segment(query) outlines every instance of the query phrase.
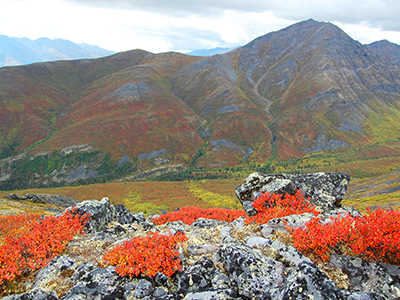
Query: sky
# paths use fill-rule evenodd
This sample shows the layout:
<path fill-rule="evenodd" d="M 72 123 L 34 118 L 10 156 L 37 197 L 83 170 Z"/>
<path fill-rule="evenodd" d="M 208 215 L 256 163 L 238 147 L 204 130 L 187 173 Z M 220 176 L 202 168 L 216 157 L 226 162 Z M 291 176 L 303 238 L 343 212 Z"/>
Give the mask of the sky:
<path fill-rule="evenodd" d="M 42 37 L 64 39 L 77 43 L 84 43 L 98 46 L 111 51 L 120 52 L 139 48 L 155 53 L 170 51 L 186 52 L 191 50 L 221 47 L 228 48 L 244 45 L 262 35 L 279 30 L 298 22 L 312 18 L 317 21 L 329 22 L 338 26 L 354 39 L 364 44 L 385 39 L 393 43 L 400 44 L 400 0 L 394 0 L 0 0 L 0 34 L 12 37 L 24 37 L 35 39 Z"/>

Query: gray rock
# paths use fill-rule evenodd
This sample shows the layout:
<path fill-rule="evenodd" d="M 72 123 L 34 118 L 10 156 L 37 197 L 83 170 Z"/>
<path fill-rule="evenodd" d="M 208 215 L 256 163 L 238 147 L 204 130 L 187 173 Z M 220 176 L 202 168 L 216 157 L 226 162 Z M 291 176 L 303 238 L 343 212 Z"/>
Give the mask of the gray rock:
<path fill-rule="evenodd" d="M 5 196 L 4 195 L 4 199 L 13 200 L 27 200 L 22 198 L 24 197 L 19 196 L 19 194 L 17 193 L 12 193 L 10 194 L 9 194 Z"/>
<path fill-rule="evenodd" d="M 270 293 L 269 290 L 278 287 L 283 281 L 283 267 L 282 263 L 273 260 L 264 256 L 258 251 L 242 244 L 231 245 L 232 244 L 221 247 L 214 255 L 213 260 L 222 264 L 233 286 L 232 288 L 238 295 L 240 297 L 247 299 L 268 299 Z"/>
<path fill-rule="evenodd" d="M 34 284 L 32 289 L 36 289 L 40 287 L 40 284 L 50 276 L 54 278 L 61 277 L 61 274 L 66 275 L 68 270 L 71 274 L 70 277 L 71 277 L 75 271 L 76 266 L 74 260 L 68 257 L 64 256 L 58 256 L 53 259 L 49 264 L 38 271 L 35 276 Z"/>
<path fill-rule="evenodd" d="M 333 281 L 327 277 L 327 275 L 320 271 L 314 264 L 306 262 L 302 262 L 295 268 L 291 270 L 285 278 L 284 283 L 272 293 L 272 300 L 295 299 L 315 299 L 319 300 L 326 299 L 326 300 L 337 299 L 343 300 L 348 299 L 352 299 L 373 300 L 371 299 L 381 300 L 385 299 L 383 296 L 375 293 L 369 293 L 340 290 Z"/>
<path fill-rule="evenodd" d="M 139 281 L 135 288 L 133 295 L 137 298 L 141 299 L 145 297 L 150 295 L 153 292 L 153 288 L 152 283 L 144 279 L 143 279 Z"/>
<path fill-rule="evenodd" d="M 152 294 L 153 298 L 158 298 L 162 297 L 167 296 L 168 293 L 163 289 L 159 287 L 157 287 Z"/>
<path fill-rule="evenodd" d="M 214 252 L 218 250 L 219 248 L 218 246 L 211 244 L 205 244 L 203 245 L 196 246 L 194 245 L 188 245 L 187 250 L 189 254 L 194 255 L 202 255 Z"/>
<path fill-rule="evenodd" d="M 246 218 L 242 217 L 240 217 L 229 224 L 231 225 L 229 226 L 232 226 L 236 228 L 240 228 L 245 226 L 245 222 Z"/>
<path fill-rule="evenodd" d="M 238 300 L 243 298 L 237 298 L 236 294 L 233 290 L 229 289 L 225 289 L 227 290 L 209 291 L 192 293 L 188 293 L 185 297 L 184 300 L 218 300 L 216 299 L 225 300 L 233 300 L 237 299 Z"/>
<path fill-rule="evenodd" d="M 31 292 L 23 294 L 17 294 L 11 295 L 1 298 L 3 300 L 58 300 L 57 294 L 53 291 L 52 292 L 48 294 L 45 292 L 39 289 L 38 289 Z"/>
<path fill-rule="evenodd" d="M 295 185 L 291 180 L 279 178 L 276 178 L 276 179 L 269 183 L 265 185 L 258 191 L 253 192 L 252 194 L 253 198 L 258 199 L 256 198 L 260 197 L 263 192 L 279 194 L 283 195 L 288 194 L 292 195 L 296 193 L 297 189 Z"/>
<path fill-rule="evenodd" d="M 215 264 L 208 257 L 204 256 L 194 264 L 184 269 L 180 275 L 179 274 L 177 289 L 177 294 L 182 294 L 184 295 L 191 292 L 196 292 L 213 290 L 230 289 L 229 278 L 213 265 Z"/>
<path fill-rule="evenodd" d="M 62 299 L 123 299 L 125 291 L 122 285 L 121 286 L 122 279 L 115 271 L 115 267 L 107 267 L 106 269 L 98 268 L 93 270 L 88 273 L 84 274 L 75 285 L 68 292 Z"/>
<path fill-rule="evenodd" d="M 256 246 L 266 247 L 264 246 L 268 245 L 268 242 L 269 240 L 265 238 L 256 236 L 258 237 L 253 237 L 248 240 L 246 244 L 248 246 L 252 248 Z"/>
<path fill-rule="evenodd" d="M 93 200 L 89 200 L 81 202 L 76 205 L 77 210 L 75 213 L 82 215 L 86 213 L 90 214 L 91 218 L 86 224 L 85 231 L 90 233 L 95 232 L 101 232 L 107 229 L 109 223 L 115 221 L 122 224 L 126 224 L 137 223 L 148 228 L 153 228 L 155 224 L 151 224 L 144 221 L 144 215 L 138 214 L 134 215 L 126 208 L 122 205 L 111 205 L 109 199 L 105 197 L 101 201 Z M 68 208 L 69 211 L 72 208 Z"/>
<path fill-rule="evenodd" d="M 400 267 L 383 263 L 368 262 L 360 258 L 350 257 L 333 254 L 330 261 L 331 265 L 341 269 L 344 273 L 348 275 L 351 290 L 357 290 L 365 292 L 369 292 L 371 291 L 385 295 L 389 299 L 400 299 Z"/>
<path fill-rule="evenodd" d="M 313 264 L 303 262 L 297 267 L 289 272 L 284 282 L 274 294 L 272 299 L 312 299 L 344 299 L 342 292 L 332 280 L 331 280 Z"/>
<path fill-rule="evenodd" d="M 284 244 L 278 241 L 268 240 L 266 244 L 264 244 L 264 247 L 269 247 L 275 249 L 283 259 L 283 261 L 291 262 L 289 263 L 297 266 L 304 262 L 311 263 L 310 259 L 306 257 L 300 252 L 295 248 L 291 246 L 287 246 Z"/>
<path fill-rule="evenodd" d="M 287 217 L 273 219 L 267 222 L 267 223 L 260 226 L 260 229 L 264 237 L 269 238 L 273 232 L 278 231 L 286 231 L 286 226 L 288 226 L 294 228 L 305 227 L 305 224 L 313 218 L 315 217 L 314 214 L 310 213 L 306 213 L 302 214 L 285 216 Z"/>
<path fill-rule="evenodd" d="M 156 287 L 165 287 L 169 288 L 170 286 L 169 277 L 164 274 L 160 272 L 157 272 L 154 279 Z"/>
<path fill-rule="evenodd" d="M 175 222 L 170 222 L 166 223 L 166 227 L 167 226 L 172 229 L 179 230 L 189 230 L 190 228 L 190 226 L 186 224 L 181 221 L 173 221 Z"/>
<path fill-rule="evenodd" d="M 341 206 L 341 201 L 347 189 L 350 179 L 350 175 L 341 173 L 322 173 L 300 174 L 274 174 L 264 175 L 260 173 L 253 173 L 248 176 L 241 185 L 237 186 L 235 193 L 241 203 L 249 216 L 254 215 L 256 211 L 248 204 L 253 202 L 260 196 L 262 191 L 266 191 L 270 193 L 285 194 L 285 193 L 294 194 L 297 189 L 301 189 L 306 198 L 310 197 L 309 201 L 319 207 L 321 211 L 328 212 Z"/>
<path fill-rule="evenodd" d="M 127 224 L 144 222 L 145 221 L 141 218 L 134 215 L 123 205 L 111 205 L 110 208 L 112 210 L 113 220 L 121 224 Z"/>
<path fill-rule="evenodd" d="M 220 233 L 221 239 L 223 243 L 236 243 L 236 242 L 232 237 L 230 234 L 230 232 L 232 229 L 232 227 L 228 226 L 226 226 L 221 228 Z"/>
<path fill-rule="evenodd" d="M 45 203 L 56 205 L 62 207 L 68 207 L 76 205 L 76 204 L 80 202 L 78 200 L 60 195 L 42 194 L 38 195 L 31 193 L 29 193 L 24 196 L 20 196 L 17 194 L 10 194 L 5 196 L 4 198 L 11 200 L 25 201 L 29 201 L 34 203 L 38 203 L 47 204 Z"/>
<path fill-rule="evenodd" d="M 100 201 L 94 200 L 89 200 L 81 202 L 76 205 L 77 210 L 76 213 L 80 215 L 83 215 L 87 213 L 90 214 L 91 218 L 86 224 L 85 229 L 86 232 L 97 232 L 105 230 L 111 221 L 112 223 L 114 215 L 111 209 L 110 202 L 108 198 L 104 198 Z"/>
<path fill-rule="evenodd" d="M 205 228 L 212 228 L 218 226 L 218 225 L 226 223 L 226 222 L 221 221 L 217 220 L 201 218 L 199 218 L 191 224 L 192 227 Z"/>

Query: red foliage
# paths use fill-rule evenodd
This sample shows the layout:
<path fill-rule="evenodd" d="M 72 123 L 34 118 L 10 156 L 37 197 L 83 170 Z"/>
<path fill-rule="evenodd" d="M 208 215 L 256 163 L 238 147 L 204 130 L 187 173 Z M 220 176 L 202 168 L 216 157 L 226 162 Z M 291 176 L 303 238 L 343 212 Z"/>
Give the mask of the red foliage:
<path fill-rule="evenodd" d="M 317 216 L 320 212 L 317 212 L 316 207 L 305 199 L 300 189 L 298 189 L 295 195 L 291 195 L 287 194 L 284 195 L 271 193 L 263 193 L 258 199 L 253 202 L 253 207 L 257 210 L 257 214 L 246 219 L 246 224 L 254 223 L 259 224 L 263 224 L 267 223 L 270 219 L 281 218 L 293 214 L 312 213 Z"/>
<path fill-rule="evenodd" d="M 29 226 L 32 222 L 36 222 L 40 220 L 42 216 L 39 214 L 26 214 L 22 215 L 0 216 L 0 240 L 6 237 L 21 235 L 26 231 L 29 231 L 30 226 Z"/>
<path fill-rule="evenodd" d="M 6 280 L 11 280 L 22 273 L 25 268 L 34 270 L 44 266 L 53 258 L 61 253 L 76 234 L 82 231 L 89 217 L 87 215 L 81 216 L 77 214 L 74 215 L 74 211 L 68 211 L 59 217 L 49 216 L 42 220 L 40 215 L 1 216 L 1 235 L 5 236 L 0 245 L 0 284 Z M 16 224 L 21 224 L 20 229 L 15 225 L 4 226 L 8 222 L 16 221 Z"/>
<path fill-rule="evenodd" d="M 367 260 L 371 260 L 384 262 L 392 264 L 400 265 L 400 212 L 395 210 L 380 208 L 372 212 L 368 209 L 368 214 L 360 217 L 352 217 L 348 215 L 344 217 L 332 219 L 332 223 L 323 224 L 319 218 L 315 218 L 306 224 L 306 228 L 298 228 L 292 234 L 294 241 L 294 246 L 304 253 L 308 253 L 313 252 L 326 261 L 332 252 L 342 253 L 344 248 L 352 253 L 345 253 L 359 256 Z"/>
<path fill-rule="evenodd" d="M 190 225 L 199 218 L 215 219 L 216 220 L 231 222 L 240 217 L 246 217 L 246 214 L 244 210 L 225 209 L 219 208 L 204 208 L 194 207 L 186 206 L 188 207 L 183 207 L 178 210 L 161 215 L 157 217 L 153 218 L 153 222 L 157 225 L 161 225 L 167 223 L 167 222 L 180 221 L 188 225 Z"/>
<path fill-rule="evenodd" d="M 129 241 L 125 241 L 122 245 L 118 245 L 113 249 L 105 254 L 103 258 L 104 266 L 112 265 L 116 267 L 116 272 L 122 276 L 137 276 L 141 275 L 154 277 L 158 271 L 168 276 L 173 275 L 176 271 L 181 270 L 181 262 L 178 257 L 179 253 L 176 249 L 176 245 L 188 240 L 184 232 L 179 232 L 173 235 L 168 234 L 166 235 L 155 232 L 143 237 L 136 237 Z"/>

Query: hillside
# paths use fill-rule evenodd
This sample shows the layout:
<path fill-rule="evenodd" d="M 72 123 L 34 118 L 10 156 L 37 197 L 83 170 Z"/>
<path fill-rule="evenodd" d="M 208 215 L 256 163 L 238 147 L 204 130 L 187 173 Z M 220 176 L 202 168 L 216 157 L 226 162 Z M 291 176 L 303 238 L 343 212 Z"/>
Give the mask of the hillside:
<path fill-rule="evenodd" d="M 86 44 L 76 44 L 68 40 L 56 39 L 41 38 L 34 40 L 26 38 L 21 38 L 9 37 L 4 35 L 0 35 L 0 67 L 7 66 L 12 66 L 28 64 L 38 62 L 42 62 L 60 60 L 68 60 L 88 58 L 96 58 L 113 54 L 114 52 L 103 49 L 99 47 Z"/>
<path fill-rule="evenodd" d="M 217 169 L 252 164 L 268 167 L 273 162 L 289 162 L 318 154 L 338 155 L 341 159 L 374 159 L 383 156 L 398 156 L 400 101 L 400 65 L 391 63 L 400 52 L 399 46 L 384 41 L 362 46 L 333 24 L 308 20 L 258 38 L 246 45 L 225 54 L 206 57 L 198 57 L 175 53 L 152 54 L 138 49 L 98 59 L 53 62 L 0 69 L 0 135 L 4 137 L 0 142 L 0 177 L 1 190 L 33 186 L 46 186 L 121 178 L 136 180 L 192 169 L 202 170 Z"/>

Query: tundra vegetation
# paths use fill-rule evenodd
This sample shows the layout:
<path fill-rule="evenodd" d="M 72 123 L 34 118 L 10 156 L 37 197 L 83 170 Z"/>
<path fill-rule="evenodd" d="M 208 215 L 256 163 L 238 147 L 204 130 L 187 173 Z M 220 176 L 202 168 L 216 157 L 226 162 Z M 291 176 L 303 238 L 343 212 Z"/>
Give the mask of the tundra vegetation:
<path fill-rule="evenodd" d="M 400 211 L 381 207 L 373 211 L 368 209 L 366 214 L 356 217 L 346 214 L 327 222 L 320 222 L 316 207 L 305 200 L 302 193 L 299 189 L 295 195 L 281 195 L 264 193 L 254 202 L 254 207 L 258 212 L 256 216 L 246 217 L 245 211 L 225 208 L 212 208 L 184 207 L 165 214 L 152 217 L 152 221 L 157 225 L 162 225 L 168 222 L 180 221 L 190 226 L 197 218 L 210 218 L 231 222 L 239 217 L 245 218 L 245 222 L 254 229 L 274 218 L 279 218 L 293 214 L 312 213 L 317 217 L 306 223 L 305 227 L 294 229 L 287 226 L 288 233 L 281 241 L 294 246 L 314 262 L 319 263 L 326 261 L 334 253 L 344 255 L 361 257 L 366 260 L 400 265 Z M 89 214 L 81 215 L 73 208 L 55 216 L 45 216 L 38 214 L 26 214 L 14 216 L 0 216 L 0 273 L 1 295 L 16 292 L 17 282 L 33 275 L 34 271 L 46 265 L 50 260 L 64 251 L 74 236 L 81 234 L 87 221 L 91 219 Z M 174 234 L 169 233 L 151 232 L 133 238 L 104 251 L 99 262 L 104 266 L 113 265 L 121 276 L 140 277 L 144 276 L 153 277 L 159 272 L 171 276 L 182 268 L 178 248 L 187 247 L 188 236 L 179 231 Z"/>

